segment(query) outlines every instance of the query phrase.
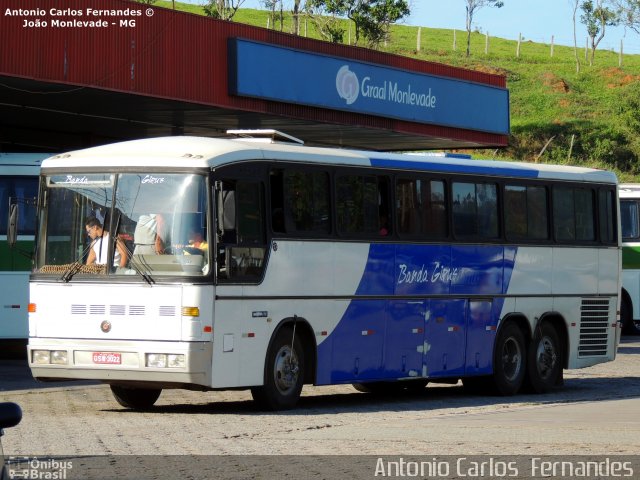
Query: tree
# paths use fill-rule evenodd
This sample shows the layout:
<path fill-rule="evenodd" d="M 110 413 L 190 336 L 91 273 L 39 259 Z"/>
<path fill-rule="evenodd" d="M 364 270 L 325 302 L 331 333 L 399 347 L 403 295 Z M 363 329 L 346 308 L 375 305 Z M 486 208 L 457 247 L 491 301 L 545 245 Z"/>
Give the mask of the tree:
<path fill-rule="evenodd" d="M 577 41 L 576 28 L 576 21 L 577 11 L 579 7 L 579 0 L 568 0 L 573 10 L 572 23 L 573 21 L 573 31 L 574 49 L 574 53 L 576 64 L 576 72 L 580 72 L 580 61 L 578 53 Z"/>
<path fill-rule="evenodd" d="M 345 29 L 342 23 L 338 17 L 337 8 L 332 4 L 327 6 L 327 2 L 316 0 L 307 0 L 305 8 L 306 12 L 309 16 L 323 38 L 327 41 L 335 43 L 343 43 Z"/>
<path fill-rule="evenodd" d="M 469 57 L 470 55 L 470 46 L 471 32 L 474 14 L 480 9 L 486 6 L 500 8 L 504 5 L 504 1 L 494 0 L 465 0 L 466 4 L 466 23 L 467 39 L 466 56 Z"/>
<path fill-rule="evenodd" d="M 280 21 L 280 30 L 283 31 L 284 20 L 282 12 L 283 8 L 282 4 L 282 0 L 262 0 L 262 3 L 266 9 L 270 11 L 269 15 L 270 25 L 272 29 L 276 30 L 276 21 Z M 280 7 L 280 11 L 276 12 L 279 5 Z"/>
<path fill-rule="evenodd" d="M 318 15 L 329 15 L 335 19 L 339 17 L 346 17 L 355 23 L 355 44 L 358 44 L 361 39 L 365 39 L 368 47 L 375 48 L 388 37 L 390 25 L 410 14 L 409 6 L 407 0 L 306 0 L 307 10 L 316 22 Z M 334 25 L 330 27 L 332 38 L 343 37 L 344 29 Z"/>
<path fill-rule="evenodd" d="M 616 0 L 615 4 L 620 14 L 620 19 L 624 24 L 626 26 L 634 30 L 635 32 L 640 34 L 640 0 Z"/>
<path fill-rule="evenodd" d="M 597 47 L 605 35 L 606 26 L 616 26 L 619 22 L 619 16 L 618 12 L 609 8 L 606 0 L 586 0 L 580 5 L 583 12 L 581 16 L 581 22 L 586 26 L 588 35 L 591 42 L 591 50 L 590 65 L 593 65 L 595 54 Z"/>
<path fill-rule="evenodd" d="M 293 21 L 293 33 L 299 36 L 300 32 L 300 26 L 299 28 L 300 23 L 299 18 L 300 20 L 300 12 L 303 11 L 305 7 L 302 0 L 294 0 L 292 13 Z"/>
<path fill-rule="evenodd" d="M 203 7 L 204 11 L 207 16 L 222 20 L 231 21 L 238 9 L 244 2 L 246 0 L 209 0 Z"/>

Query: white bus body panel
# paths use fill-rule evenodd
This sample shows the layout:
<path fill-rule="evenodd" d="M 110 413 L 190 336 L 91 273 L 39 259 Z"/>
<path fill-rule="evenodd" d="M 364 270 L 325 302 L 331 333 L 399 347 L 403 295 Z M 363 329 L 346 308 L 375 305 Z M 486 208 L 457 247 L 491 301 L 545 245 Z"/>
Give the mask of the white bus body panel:
<path fill-rule="evenodd" d="M 214 290 L 211 286 L 175 285 L 100 284 L 82 283 L 54 284 L 31 282 L 31 300 L 36 306 L 36 311 L 29 314 L 29 359 L 34 377 L 85 378 L 108 380 L 145 381 L 211 386 L 212 326 L 214 299 Z M 146 367 L 145 353 L 185 354 L 187 367 L 183 371 Z M 32 350 L 53 350 L 62 349 L 68 351 L 69 365 L 53 365 L 39 366 L 32 363 Z M 118 365 L 96 365 L 91 358 L 95 352 L 121 353 L 122 362 Z M 182 316 L 182 307 L 199 307 L 199 317 Z"/>
<path fill-rule="evenodd" d="M 0 272 L 2 288 L 0 290 L 0 339 L 24 339 L 28 337 L 27 311 L 29 300 L 28 290 L 29 280 L 29 272 L 24 272 L 17 271 L 13 272 Z"/>

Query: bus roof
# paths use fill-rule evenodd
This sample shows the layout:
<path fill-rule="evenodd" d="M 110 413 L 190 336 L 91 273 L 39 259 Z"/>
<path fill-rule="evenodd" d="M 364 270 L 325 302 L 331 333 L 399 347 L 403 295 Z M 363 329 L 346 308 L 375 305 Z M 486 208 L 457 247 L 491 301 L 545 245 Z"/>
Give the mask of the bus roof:
<path fill-rule="evenodd" d="M 5 176 L 11 175 L 24 176 L 37 176 L 39 173 L 41 164 L 43 160 L 51 155 L 50 153 L 0 153 L 0 166 L 2 167 L 0 175 Z"/>
<path fill-rule="evenodd" d="M 214 168 L 236 162 L 255 160 L 298 162 L 308 164 L 326 164 L 381 167 L 402 170 L 421 170 L 435 172 L 529 178 L 539 178 L 606 183 L 617 183 L 616 175 L 611 172 L 587 168 L 490 160 L 475 160 L 445 156 L 374 152 L 329 148 L 309 147 L 286 143 L 258 142 L 254 140 L 178 136 L 134 140 L 69 152 L 46 159 L 42 164 L 42 169 L 59 168 L 88 168 L 97 166 L 109 168 L 125 167 L 132 168 L 166 167 Z"/>
<path fill-rule="evenodd" d="M 619 184 L 619 194 L 620 198 L 640 198 L 640 184 Z"/>

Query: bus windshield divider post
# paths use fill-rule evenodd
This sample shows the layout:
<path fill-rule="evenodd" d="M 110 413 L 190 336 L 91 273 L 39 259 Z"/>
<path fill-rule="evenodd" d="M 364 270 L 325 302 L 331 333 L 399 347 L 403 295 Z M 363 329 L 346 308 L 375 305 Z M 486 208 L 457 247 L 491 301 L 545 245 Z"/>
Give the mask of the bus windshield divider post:
<path fill-rule="evenodd" d="M 17 201 L 12 203 L 12 199 L 10 196 L 9 200 L 8 219 L 8 224 L 7 239 L 9 247 L 12 248 L 15 246 L 17 239 L 18 215 L 19 211 L 19 207 Z"/>

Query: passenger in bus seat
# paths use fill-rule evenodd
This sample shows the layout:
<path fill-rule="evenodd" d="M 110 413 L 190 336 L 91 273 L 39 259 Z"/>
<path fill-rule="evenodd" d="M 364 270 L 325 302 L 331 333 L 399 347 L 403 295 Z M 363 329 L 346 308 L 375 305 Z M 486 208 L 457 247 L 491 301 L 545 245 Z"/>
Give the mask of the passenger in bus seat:
<path fill-rule="evenodd" d="M 165 251 L 165 245 L 162 236 L 164 229 L 164 220 L 160 214 L 144 214 L 140 216 L 134 232 L 134 255 L 147 254 L 163 254 Z"/>
<path fill-rule="evenodd" d="M 189 230 L 188 243 L 183 249 L 184 253 L 188 255 L 197 254 L 202 255 L 206 252 L 208 248 L 208 244 L 204 238 L 202 233 L 198 228 L 193 228 Z"/>
<path fill-rule="evenodd" d="M 92 264 L 103 265 L 107 264 L 107 258 L 109 246 L 109 233 L 105 231 L 103 226 L 99 219 L 94 216 L 90 216 L 85 221 L 85 229 L 87 234 L 91 240 L 91 246 L 86 263 L 88 265 Z M 114 261 L 114 267 L 125 267 L 128 258 L 124 244 L 121 239 L 117 238 L 115 246 Z"/>

